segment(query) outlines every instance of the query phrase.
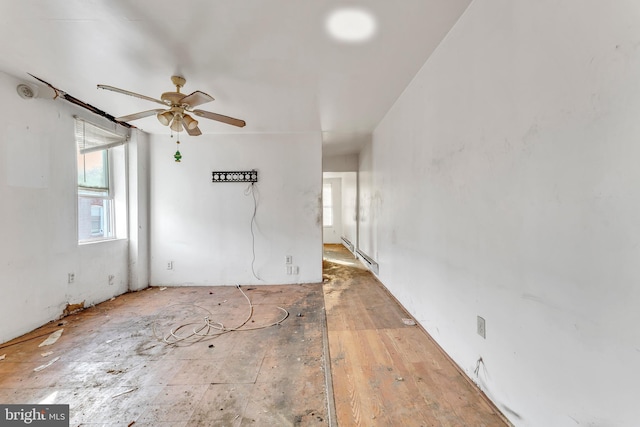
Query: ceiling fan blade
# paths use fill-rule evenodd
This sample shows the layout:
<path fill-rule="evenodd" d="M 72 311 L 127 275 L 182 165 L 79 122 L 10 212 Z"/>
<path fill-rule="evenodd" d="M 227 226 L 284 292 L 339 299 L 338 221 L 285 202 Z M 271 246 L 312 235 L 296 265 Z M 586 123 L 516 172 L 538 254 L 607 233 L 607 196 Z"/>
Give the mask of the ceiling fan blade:
<path fill-rule="evenodd" d="M 107 85 L 102 85 L 98 84 L 97 88 L 108 90 L 127 95 L 154 102 L 164 105 L 168 105 L 164 101 L 143 95 L 133 92 Z"/>
<path fill-rule="evenodd" d="M 244 127 L 247 123 L 243 120 L 238 119 L 206 111 L 202 110 L 193 110 L 193 114 L 213 120 L 239 127 Z"/>
<path fill-rule="evenodd" d="M 143 118 L 151 116 L 161 112 L 167 111 L 164 109 L 154 109 L 136 113 L 129 115 L 116 118 L 116 120 L 126 122 Z"/>
<path fill-rule="evenodd" d="M 214 99 L 213 97 L 201 91 L 194 91 L 194 92 L 182 98 L 179 102 L 182 104 L 186 104 L 192 108 L 199 105 L 209 102 L 213 101 Z"/>
<path fill-rule="evenodd" d="M 187 128 L 189 127 L 184 127 L 184 128 L 189 135 L 192 136 L 197 136 L 202 135 L 202 133 L 200 129 L 196 126 L 195 128 L 191 129 Z"/>

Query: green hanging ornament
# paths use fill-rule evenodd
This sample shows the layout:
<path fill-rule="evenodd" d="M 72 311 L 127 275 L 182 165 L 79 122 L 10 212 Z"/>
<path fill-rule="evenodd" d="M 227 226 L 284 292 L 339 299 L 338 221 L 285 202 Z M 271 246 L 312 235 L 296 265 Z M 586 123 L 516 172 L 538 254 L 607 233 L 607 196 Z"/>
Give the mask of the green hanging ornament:
<path fill-rule="evenodd" d="M 181 154 L 178 148 L 175 154 L 174 153 L 175 162 L 181 162 L 182 155 Z M 179 146 L 180 142 L 181 141 L 177 140 L 177 146 Z"/>

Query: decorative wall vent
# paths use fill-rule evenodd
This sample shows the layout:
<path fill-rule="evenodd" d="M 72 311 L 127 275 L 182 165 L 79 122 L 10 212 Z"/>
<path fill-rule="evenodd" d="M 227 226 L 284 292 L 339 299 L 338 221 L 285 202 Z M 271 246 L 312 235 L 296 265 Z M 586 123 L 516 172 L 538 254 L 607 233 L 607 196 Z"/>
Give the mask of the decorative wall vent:
<path fill-rule="evenodd" d="M 216 171 L 212 172 L 212 182 L 246 182 L 253 183 L 258 182 L 258 170 L 252 170 L 250 171 Z"/>

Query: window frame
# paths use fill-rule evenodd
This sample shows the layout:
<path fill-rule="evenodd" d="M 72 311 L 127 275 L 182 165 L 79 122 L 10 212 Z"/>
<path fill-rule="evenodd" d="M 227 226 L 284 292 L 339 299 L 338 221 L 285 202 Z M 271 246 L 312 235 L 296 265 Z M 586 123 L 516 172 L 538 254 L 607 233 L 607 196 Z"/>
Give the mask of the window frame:
<path fill-rule="evenodd" d="M 129 138 L 128 134 L 118 133 L 115 125 L 113 130 L 108 129 L 90 122 L 80 117 L 74 116 L 76 120 L 75 127 L 76 162 L 76 239 L 79 245 L 116 240 L 120 238 L 126 238 L 126 218 L 121 216 L 127 212 L 126 187 L 128 179 L 126 175 L 127 161 L 126 149 L 118 150 L 118 159 L 115 158 L 114 149 L 126 144 Z M 86 166 L 86 156 L 93 153 L 102 153 L 102 172 L 105 176 L 103 182 L 106 187 L 94 187 L 88 186 L 84 175 L 81 183 L 80 174 L 86 172 L 81 169 Z M 95 219 L 91 214 L 91 206 L 100 206 L 102 214 L 100 220 L 102 232 L 93 233 L 93 223 Z M 124 177 L 115 177 L 117 163 L 118 174 L 124 168 Z M 118 195 L 124 185 L 126 194 Z M 122 180 L 122 184 L 117 184 L 116 179 Z M 124 227 L 121 234 L 119 230 L 120 226 Z"/>
<path fill-rule="evenodd" d="M 322 194 L 323 194 L 322 200 L 323 210 L 323 228 L 330 228 L 334 226 L 334 214 L 333 191 L 333 184 L 329 182 L 327 183 L 323 183 L 323 190 Z M 330 219 L 327 223 L 327 216 L 325 213 L 328 208 L 330 212 Z M 325 197 L 327 192 L 326 190 L 327 186 L 329 189 L 329 197 Z"/>
<path fill-rule="evenodd" d="M 97 150 L 93 152 L 104 152 L 103 157 L 103 167 L 105 175 L 106 188 L 96 188 L 81 185 L 78 181 L 77 187 L 77 239 L 79 244 L 83 244 L 116 239 L 115 203 L 113 191 L 113 169 L 112 152 L 108 147 L 103 150 Z M 94 206 L 101 206 L 103 211 L 102 226 L 103 233 L 95 235 L 90 230 L 91 237 L 85 238 L 81 237 L 80 229 L 81 213 L 80 204 L 82 200 L 88 201 L 93 200 L 103 200 L 102 205 L 90 204 L 89 207 Z M 85 156 L 90 153 L 82 154 L 79 149 L 76 156 Z M 89 215 L 89 223 L 93 221 L 92 215 Z"/>

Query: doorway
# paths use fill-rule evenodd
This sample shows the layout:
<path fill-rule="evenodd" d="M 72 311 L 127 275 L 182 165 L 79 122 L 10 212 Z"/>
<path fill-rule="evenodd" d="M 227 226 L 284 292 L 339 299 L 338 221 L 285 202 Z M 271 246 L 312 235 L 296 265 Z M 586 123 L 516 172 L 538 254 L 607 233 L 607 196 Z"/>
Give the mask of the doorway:
<path fill-rule="evenodd" d="M 349 250 L 353 252 L 357 246 L 358 236 L 358 213 L 357 172 L 323 172 L 323 243 L 328 244 L 344 244 Z"/>

